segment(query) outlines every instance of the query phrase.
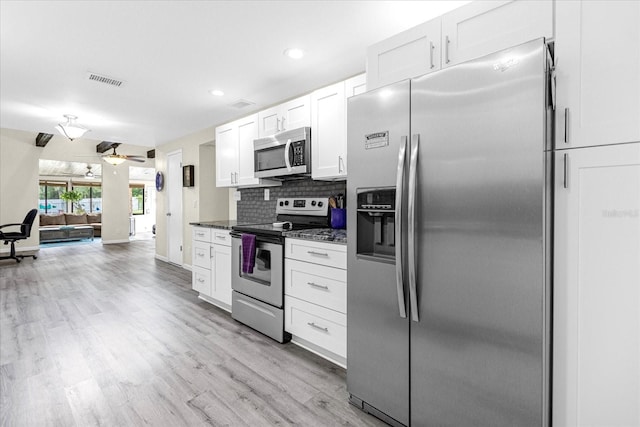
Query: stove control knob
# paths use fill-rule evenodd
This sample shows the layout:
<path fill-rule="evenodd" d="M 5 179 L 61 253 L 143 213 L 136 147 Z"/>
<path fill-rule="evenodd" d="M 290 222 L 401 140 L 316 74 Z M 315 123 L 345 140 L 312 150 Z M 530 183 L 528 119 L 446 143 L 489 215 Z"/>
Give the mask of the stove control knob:
<path fill-rule="evenodd" d="M 312 201 L 311 202 L 311 206 L 315 206 L 316 205 L 316 201 L 314 200 Z"/>
<path fill-rule="evenodd" d="M 283 206 L 284 205 L 283 201 L 280 201 L 279 204 L 279 206 Z"/>
<path fill-rule="evenodd" d="M 286 207 L 287 206 L 289 205 L 289 201 L 288 200 L 284 202 Z"/>
<path fill-rule="evenodd" d="M 323 206 L 323 202 L 321 201 L 318 202 L 318 207 L 322 207 Z"/>

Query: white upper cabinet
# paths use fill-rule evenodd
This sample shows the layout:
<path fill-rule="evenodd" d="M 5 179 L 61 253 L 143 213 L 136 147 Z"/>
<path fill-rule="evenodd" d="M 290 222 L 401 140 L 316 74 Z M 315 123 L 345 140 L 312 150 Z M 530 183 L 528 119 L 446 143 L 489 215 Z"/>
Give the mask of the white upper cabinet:
<path fill-rule="evenodd" d="M 549 0 L 513 0 L 509 1 L 475 1 L 442 16 L 442 64 L 443 68 L 476 58 L 541 37 L 553 38 L 553 2 Z"/>
<path fill-rule="evenodd" d="M 345 83 L 345 94 L 347 99 L 352 96 L 358 95 L 363 93 L 367 91 L 366 76 L 365 72 L 362 74 L 358 75 L 346 80 Z"/>
<path fill-rule="evenodd" d="M 366 76 L 363 74 L 315 91 L 311 95 L 312 133 L 312 179 L 347 179 L 347 123 L 346 110 L 347 98 L 366 91 Z"/>
<path fill-rule="evenodd" d="M 400 33 L 367 48 L 367 58 L 366 87 L 370 90 L 402 80 L 419 76 L 440 69 L 440 61 L 441 19 L 437 18 Z"/>
<path fill-rule="evenodd" d="M 283 131 L 311 125 L 310 102 L 310 95 L 305 95 L 262 111 L 258 113 L 259 119 L 259 137 L 267 137 Z"/>
<path fill-rule="evenodd" d="M 557 95 L 556 110 L 556 149 L 640 141 L 640 1 L 597 0 L 577 1 L 557 0 L 556 5 L 556 30 L 555 53 Z"/>
<path fill-rule="evenodd" d="M 240 186 L 251 185 L 255 185 L 259 183 L 259 179 L 254 177 L 254 152 L 253 141 L 258 138 L 258 114 L 253 115 L 236 121 L 238 128 L 238 163 L 239 167 L 238 172 L 238 180 L 237 184 Z"/>
<path fill-rule="evenodd" d="M 253 140 L 258 138 L 258 114 L 254 114 L 216 128 L 216 187 L 235 187 L 240 186 L 244 187 L 257 186 L 279 186 L 282 182 L 264 179 L 254 178 Z"/>
<path fill-rule="evenodd" d="M 345 164 L 346 160 L 346 131 L 345 86 L 344 81 L 315 91 L 311 94 L 312 116 L 312 178 L 317 179 L 339 177 L 346 174 Z"/>
<path fill-rule="evenodd" d="M 510 1 L 475 1 L 452 11 L 440 17 L 417 26 L 369 47 L 367 51 L 367 89 L 370 90 L 402 80 L 419 76 L 541 37 L 553 38 L 553 0 L 512 0 Z"/>
<path fill-rule="evenodd" d="M 216 150 L 216 187 L 230 187 L 236 185 L 236 176 L 238 169 L 238 127 L 233 122 L 216 128 L 216 140 L 215 144 Z"/>

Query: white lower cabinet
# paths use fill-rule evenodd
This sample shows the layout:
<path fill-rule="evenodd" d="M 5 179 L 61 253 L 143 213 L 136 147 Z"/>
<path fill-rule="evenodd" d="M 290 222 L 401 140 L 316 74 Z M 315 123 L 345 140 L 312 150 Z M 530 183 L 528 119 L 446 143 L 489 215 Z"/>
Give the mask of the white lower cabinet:
<path fill-rule="evenodd" d="M 231 238 L 228 230 L 213 229 L 206 227 L 194 227 L 193 232 L 192 281 L 192 289 L 198 292 L 200 298 L 228 311 L 231 311 Z"/>
<path fill-rule="evenodd" d="M 554 253 L 553 425 L 570 427 L 585 426 L 640 426 L 640 143 L 634 143 L 556 151 L 556 165 Z"/>
<path fill-rule="evenodd" d="M 285 330 L 293 335 L 292 341 L 344 367 L 346 363 L 346 245 L 296 239 L 285 239 Z"/>

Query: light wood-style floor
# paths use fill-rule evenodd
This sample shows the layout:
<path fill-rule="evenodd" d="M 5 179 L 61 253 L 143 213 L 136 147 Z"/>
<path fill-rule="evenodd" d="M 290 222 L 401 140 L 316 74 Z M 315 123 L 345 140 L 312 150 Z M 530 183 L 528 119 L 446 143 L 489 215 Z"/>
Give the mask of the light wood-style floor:
<path fill-rule="evenodd" d="M 229 314 L 199 300 L 190 287 L 191 272 L 154 259 L 154 240 L 139 240 L 127 244 L 70 246 L 41 249 L 37 260 L 26 259 L 18 265 L 12 260 L 0 261 L 0 426 L 200 426 L 204 425 L 253 426 L 288 425 L 315 426 L 349 425 L 358 426 L 381 426 L 381 422 L 348 405 L 344 370 L 290 343 L 281 345 L 234 321 Z"/>

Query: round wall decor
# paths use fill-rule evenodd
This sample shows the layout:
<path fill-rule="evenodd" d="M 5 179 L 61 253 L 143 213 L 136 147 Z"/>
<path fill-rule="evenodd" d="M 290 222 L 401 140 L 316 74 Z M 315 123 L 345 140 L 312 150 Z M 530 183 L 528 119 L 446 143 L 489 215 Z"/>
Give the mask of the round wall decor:
<path fill-rule="evenodd" d="M 156 174 L 155 179 L 155 184 L 157 191 L 161 191 L 163 189 L 164 185 L 164 176 L 162 172 L 158 171 Z"/>

